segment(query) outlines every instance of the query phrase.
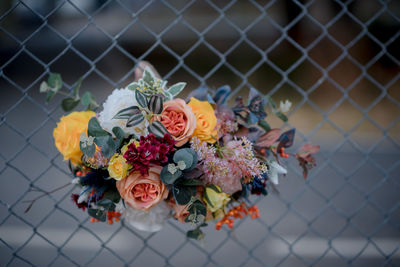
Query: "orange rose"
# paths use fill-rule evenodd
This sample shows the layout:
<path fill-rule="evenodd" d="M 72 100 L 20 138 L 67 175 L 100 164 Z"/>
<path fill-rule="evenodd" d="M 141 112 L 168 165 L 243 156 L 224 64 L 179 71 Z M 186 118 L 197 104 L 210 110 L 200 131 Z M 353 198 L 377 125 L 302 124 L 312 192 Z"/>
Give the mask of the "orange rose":
<path fill-rule="evenodd" d="M 55 144 L 60 153 L 64 156 L 64 160 L 71 160 L 72 164 L 77 164 L 81 163 L 82 153 L 80 149 L 80 136 L 82 132 L 87 132 L 88 127 L 88 123 L 91 117 L 95 116 L 95 113 L 91 111 L 85 111 L 81 112 L 73 112 L 66 116 L 62 117 L 53 132 L 53 136 L 55 140 Z"/>
<path fill-rule="evenodd" d="M 161 201 L 167 198 L 169 191 L 160 179 L 161 166 L 150 165 L 150 167 L 147 175 L 141 175 L 140 171 L 134 171 L 129 174 L 125 179 L 120 180 L 116 182 L 116 186 L 121 196 L 125 201 L 128 205 L 135 209 L 148 210 L 159 203 Z"/>
<path fill-rule="evenodd" d="M 191 108 L 196 117 L 196 128 L 192 136 L 196 136 L 199 140 L 204 141 L 210 143 L 215 143 L 218 134 L 216 126 L 217 126 L 217 119 L 215 115 L 214 110 L 210 103 L 206 101 L 200 101 L 197 99 L 192 97 L 188 104 Z"/>
<path fill-rule="evenodd" d="M 161 122 L 172 136 L 176 142 L 176 146 L 179 147 L 185 144 L 189 140 L 193 133 L 196 127 L 196 118 L 190 106 L 187 105 L 184 100 L 180 99 L 176 99 L 165 102 L 163 106 L 163 110 L 161 114 L 157 119 Z"/>

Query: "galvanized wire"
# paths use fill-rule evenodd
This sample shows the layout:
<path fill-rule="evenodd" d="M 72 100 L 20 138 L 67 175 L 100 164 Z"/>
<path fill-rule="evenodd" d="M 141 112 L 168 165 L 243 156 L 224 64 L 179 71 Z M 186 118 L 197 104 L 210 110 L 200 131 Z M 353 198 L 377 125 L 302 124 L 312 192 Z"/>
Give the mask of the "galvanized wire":
<path fill-rule="evenodd" d="M 221 265 L 215 257 L 226 242 L 233 242 L 248 254 L 237 265 L 243 266 L 253 261 L 263 266 L 270 264 L 256 254 L 256 249 L 264 243 L 267 238 L 273 237 L 279 240 L 287 246 L 289 252 L 275 264 L 282 265 L 290 257 L 295 258 L 304 265 L 316 265 L 332 252 L 345 263 L 351 265 L 371 246 L 383 257 L 383 266 L 393 263 L 393 256 L 399 253 L 400 244 L 390 252 L 384 251 L 374 240 L 374 236 L 383 228 L 391 224 L 398 232 L 399 224 L 389 220 L 400 206 L 400 202 L 388 209 L 384 209 L 370 197 L 386 183 L 393 183 L 388 177 L 399 167 L 399 159 L 391 167 L 385 168 L 373 160 L 372 154 L 384 142 L 389 141 L 395 146 L 398 157 L 399 145 L 388 133 L 399 123 L 400 115 L 385 128 L 369 116 L 370 111 L 383 99 L 388 99 L 395 107 L 400 108 L 400 103 L 387 91 L 399 81 L 399 72 L 386 84 L 381 83 L 367 71 L 383 56 L 387 56 L 399 68 L 399 59 L 389 51 L 388 47 L 399 39 L 400 30 L 384 42 L 370 32 L 369 28 L 383 13 L 388 14 L 399 28 L 400 20 L 395 11 L 388 7 L 391 1 L 377 1 L 382 6 L 369 19 L 362 21 L 348 9 L 353 1 L 332 1 L 328 3 L 337 5 L 340 9 L 327 23 L 323 24 L 310 14 L 309 9 L 316 1 L 287 0 L 301 11 L 283 27 L 269 15 L 268 10 L 280 1 L 270 1 L 264 5 L 254 0 L 247 1 L 261 14 L 244 28 L 239 27 L 226 13 L 239 1 L 229 1 L 222 6 L 210 0 L 204 1 L 218 14 L 214 20 L 201 30 L 192 25 L 184 16 L 185 12 L 200 1 L 188 1 L 179 9 L 169 1 L 144 1 L 139 9 L 134 11 L 128 4 L 121 0 L 99 1 L 96 9 L 90 13 L 71 0 L 56 1 L 52 8 L 44 15 L 31 6 L 32 1 L 13 1 L 11 7 L 0 14 L 0 33 L 15 42 L 17 47 L 10 58 L 1 65 L 0 77 L 23 96 L 1 114 L 0 126 L 5 126 L 12 130 L 15 136 L 24 140 L 23 145 L 11 155 L 7 155 L 0 151 L 0 157 L 4 164 L 0 172 L 3 181 L 4 172 L 11 169 L 25 179 L 29 186 L 12 204 L 0 199 L 0 203 L 7 212 L 0 222 L 0 226 L 6 225 L 10 217 L 15 217 L 32 230 L 32 234 L 19 246 L 14 246 L 0 235 L 0 241 L 12 255 L 4 265 L 18 264 L 18 260 L 35 267 L 31 259 L 21 255 L 21 251 L 28 247 L 33 238 L 40 237 L 58 252 L 47 265 L 57 265 L 57 260 L 62 258 L 72 265 L 82 266 L 74 257 L 65 253 L 63 249 L 77 234 L 80 229 L 86 231 L 101 244 L 96 252 L 82 265 L 92 264 L 103 251 L 109 252 L 123 265 L 133 265 L 146 249 L 162 258 L 167 266 L 174 266 L 172 260 L 184 247 L 189 245 L 207 258 L 201 265 Z M 19 211 L 18 206 L 33 189 L 44 192 L 37 184 L 52 167 L 65 175 L 69 175 L 67 171 L 55 163 L 59 155 L 52 156 L 30 140 L 48 123 L 54 123 L 59 107 L 49 108 L 44 106 L 28 93 L 34 90 L 38 90 L 37 85 L 52 72 L 52 65 L 68 52 L 72 51 L 91 67 L 83 75 L 84 80 L 94 73 L 102 78 L 113 88 L 117 88 L 135 73 L 133 67 L 116 82 L 96 66 L 115 48 L 134 63 L 145 60 L 157 47 L 161 47 L 171 56 L 177 60 L 176 65 L 164 75 L 167 80 L 181 69 L 188 73 L 199 82 L 200 86 L 213 86 L 206 81 L 224 66 L 240 79 L 240 83 L 234 87 L 232 97 L 236 95 L 245 87 L 253 87 L 249 77 L 265 64 L 281 76 L 281 80 L 272 87 L 267 94 L 273 95 L 285 84 L 291 85 L 302 98 L 290 113 L 289 117 L 306 104 L 310 106 L 322 116 L 322 120 L 306 135 L 298 131 L 298 136 L 307 141 L 327 123 L 343 137 L 330 151 L 323 153 L 319 168 L 314 171 L 310 180 L 305 181 L 306 186 L 298 190 L 292 199 L 277 198 L 288 208 L 273 222 L 268 224 L 261 218 L 257 221 L 265 230 L 260 241 L 250 245 L 236 237 L 232 232 L 225 230 L 226 238 L 221 238 L 211 251 L 197 242 L 186 238 L 167 256 L 159 249 L 148 243 L 156 234 L 144 236 L 121 223 L 106 240 L 102 239 L 97 232 L 86 225 L 88 218 L 81 219 L 60 205 L 64 200 L 68 199 L 73 189 L 68 190 L 59 198 L 48 195 L 54 206 L 38 223 L 32 223 Z M 26 47 L 27 43 L 40 31 L 46 28 L 65 42 L 66 46 L 52 59 L 46 63 Z M 55 243 L 37 230 L 57 210 L 75 221 L 74 230 L 60 245 Z M 26 54 L 45 70 L 29 84 L 23 87 L 3 71 L 18 58 L 22 53 Z M 25 133 L 7 119 L 26 99 L 46 114 L 46 118 L 29 133 Z M 50 17 L 68 4 L 89 21 L 70 37 L 65 36 L 49 22 Z M 41 21 L 40 26 L 22 40 L 1 23 L 5 20 L 19 7 L 23 7 Z M 90 27 L 94 27 L 112 43 L 100 55 L 92 59 L 75 47 L 74 41 Z M 146 51 L 136 58 L 120 44 L 120 38 L 134 25 L 139 25 L 155 40 Z M 97 24 L 95 18 L 111 5 L 117 5 L 133 18 L 117 34 L 112 35 Z M 194 44 L 185 50 L 183 54 L 179 54 L 163 41 L 163 37 L 178 23 L 185 25 L 196 36 Z M 205 36 L 222 20 L 241 35 L 224 53 L 218 50 Z M 350 226 L 362 236 L 366 242 L 356 255 L 350 258 L 343 254 L 331 243 Z M 140 14 L 151 8 L 154 3 L 167 7 L 174 15 L 173 21 L 158 33 L 140 19 Z M 47 159 L 48 166 L 37 176 L 30 176 L 12 163 L 28 148 L 32 149 Z M 269 48 L 263 50 L 248 38 L 248 32 L 264 18 L 281 33 Z M 128 260 L 109 245 L 115 235 L 119 234 L 125 229 L 144 243 L 141 249 Z M 218 57 L 218 63 L 202 75 L 198 73 L 189 66 L 187 58 L 200 46 L 204 46 Z M 227 60 L 228 56 L 244 42 L 261 58 L 245 73 L 239 70 Z M 326 80 L 342 93 L 340 99 L 326 111 L 310 99 L 310 95 Z M 331 192 L 330 197 L 323 194 L 312 182 L 325 167 L 332 167 L 346 182 Z M 329 117 L 343 102 L 348 102 L 362 114 L 362 118 L 349 129 L 345 131 Z M 324 252 L 312 259 L 304 257 L 295 251 L 294 246 L 310 233 L 327 242 L 328 246 Z M 346 225 L 332 237 L 327 237 L 313 228 L 313 223 L 325 215 L 329 211 L 333 211 L 346 221 Z M 288 42 L 296 49 L 301 52 L 301 56 L 284 71 L 267 55 L 284 42 Z M 365 120 L 382 132 L 381 139 L 365 150 L 350 137 Z M 327 66 L 323 67 L 309 55 L 311 50 L 321 43 L 326 38 L 341 50 L 341 54 Z M 289 34 L 290 30 L 303 19 L 308 19 L 315 26 L 322 31 L 311 43 L 304 47 Z M 360 32 L 345 45 L 335 38 L 328 30 L 344 16 L 349 17 L 353 23 L 361 28 Z M 292 206 L 310 190 L 325 202 L 324 208 L 314 217 L 310 219 Z M 308 62 L 321 73 L 321 77 L 308 88 L 302 88 L 290 78 L 289 74 L 299 67 L 303 62 Z M 386 219 L 370 233 L 365 233 L 353 220 L 367 204 L 372 207 Z M 352 176 L 368 163 L 382 173 L 382 179 L 366 192 L 351 180 Z M 364 197 L 364 203 L 349 215 L 331 201 L 346 188 L 350 188 Z M 367 107 L 363 107 L 348 94 L 364 78 L 380 90 L 379 94 Z M 275 231 L 277 225 L 287 218 L 290 213 L 309 226 L 293 240 L 289 241 Z M 350 171 L 345 171 L 330 159 L 348 143 L 355 151 L 363 155 L 362 160 Z M 328 74 L 341 63 L 345 58 L 361 70 L 361 74 L 345 87 Z M 361 64 L 349 51 L 362 37 L 367 37 L 380 47 L 380 51 L 365 63 Z M 169 226 L 184 236 L 186 231 L 170 221 Z M 290 170 L 300 176 L 299 171 L 289 166 Z M 70 90 L 72 85 L 65 83 L 65 87 Z M 253 203 L 261 202 L 261 198 L 256 198 Z M 246 221 L 240 221 L 237 226 L 243 225 Z M 399 183 L 394 182 L 394 187 L 399 187 Z"/>

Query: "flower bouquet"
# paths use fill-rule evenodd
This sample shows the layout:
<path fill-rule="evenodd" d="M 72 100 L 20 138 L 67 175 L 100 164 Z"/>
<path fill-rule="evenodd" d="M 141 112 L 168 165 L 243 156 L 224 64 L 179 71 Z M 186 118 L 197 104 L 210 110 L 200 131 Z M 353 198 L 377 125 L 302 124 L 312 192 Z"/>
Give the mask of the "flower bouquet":
<path fill-rule="evenodd" d="M 232 229 L 235 220 L 249 215 L 253 219 L 260 216 L 257 206 L 249 204 L 249 194 L 267 195 L 267 190 L 278 183 L 278 176 L 287 174 L 281 159 L 291 157 L 297 158 L 305 176 L 316 163 L 312 155 L 320 148 L 307 143 L 295 154 L 287 153 L 286 149 L 293 144 L 295 129 L 283 132 L 279 129 L 271 129 L 265 119 L 267 115 L 265 108 L 269 107 L 274 115 L 287 122 L 285 114 L 290 108 L 291 103 L 287 101 L 278 107 L 269 96 L 263 96 L 255 89 L 251 88 L 247 105 L 240 96 L 231 109 L 226 102 L 231 91 L 229 86 L 222 86 L 212 96 L 205 87 L 191 91 L 186 101 L 177 97 L 187 84 L 178 83 L 168 87 L 151 65 L 141 62 L 136 71 L 136 81 L 121 89 L 115 89 L 103 104 L 100 112 L 94 112 L 99 106 L 89 92 L 79 96 L 80 80 L 62 104 L 64 111 L 71 111 L 81 102 L 87 111 L 74 112 L 62 117 L 53 133 L 56 147 L 68 162 L 75 178 L 72 182 L 81 188 L 79 194 L 73 194 L 72 199 L 80 209 L 87 210 L 92 222 L 107 222 L 111 224 L 123 216 L 126 222 L 139 230 L 148 231 L 159 231 L 166 220 L 171 216 L 183 223 L 193 224 L 193 229 L 186 234 L 191 238 L 200 239 L 204 236 L 201 230 L 209 221 L 216 220 L 216 229 L 226 226 Z M 47 102 L 60 90 L 63 83 L 59 74 L 51 74 L 47 82 L 42 82 L 40 90 L 47 94 Z"/>

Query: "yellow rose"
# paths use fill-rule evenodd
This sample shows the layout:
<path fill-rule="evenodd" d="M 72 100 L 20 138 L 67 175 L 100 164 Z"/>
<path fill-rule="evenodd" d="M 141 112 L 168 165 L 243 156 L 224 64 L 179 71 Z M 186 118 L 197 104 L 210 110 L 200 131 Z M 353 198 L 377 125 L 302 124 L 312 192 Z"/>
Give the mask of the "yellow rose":
<path fill-rule="evenodd" d="M 91 111 L 85 111 L 81 112 L 73 112 L 66 116 L 62 117 L 53 132 L 53 136 L 55 140 L 55 144 L 60 153 L 64 156 L 64 160 L 71 160 L 72 164 L 77 164 L 81 163 L 82 153 L 80 149 L 80 136 L 82 132 L 87 132 L 88 127 L 88 123 L 91 117 L 95 116 L 95 113 Z"/>
<path fill-rule="evenodd" d="M 116 180 L 120 180 L 126 177 L 127 175 L 128 170 L 130 167 L 130 165 L 126 163 L 126 159 L 121 155 L 117 153 L 115 153 L 111 158 L 109 162 L 108 169 L 109 175 Z"/>
<path fill-rule="evenodd" d="M 210 103 L 206 101 L 200 101 L 192 97 L 188 104 L 191 108 L 196 117 L 196 127 L 193 135 L 200 139 L 198 140 L 204 141 L 210 143 L 214 143 L 217 141 L 212 137 L 217 137 L 217 119 L 215 115 L 214 110 Z"/>
<path fill-rule="evenodd" d="M 209 187 L 206 187 L 205 192 L 204 201 L 207 205 L 207 209 L 214 213 L 218 213 L 218 211 L 223 210 L 228 202 L 230 201 L 230 199 L 229 195 L 221 191 L 220 187 L 215 185 L 220 192 L 217 192 L 213 189 Z"/>

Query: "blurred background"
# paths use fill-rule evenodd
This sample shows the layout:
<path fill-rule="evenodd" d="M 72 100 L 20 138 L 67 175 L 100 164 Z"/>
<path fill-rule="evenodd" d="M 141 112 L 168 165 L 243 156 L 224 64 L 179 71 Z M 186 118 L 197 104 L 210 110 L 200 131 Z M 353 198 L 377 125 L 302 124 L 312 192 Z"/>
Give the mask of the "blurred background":
<path fill-rule="evenodd" d="M 161 1 L 93 0 L 1 0 L 0 8 L 0 264 L 11 266 L 81 266 L 129 265 L 134 266 L 307 266 L 400 266 L 400 78 L 400 1 L 345 0 L 193 1 L 165 0 Z M 134 68 L 140 60 L 149 61 L 170 84 L 180 81 L 189 83 L 183 96 L 197 87 L 204 86 L 215 89 L 228 83 L 232 89 L 231 103 L 239 94 L 246 99 L 251 86 L 272 96 L 276 102 L 288 99 L 293 102 L 288 123 L 283 124 L 272 116 L 266 118 L 272 127 L 297 128 L 294 151 L 309 140 L 322 146 L 316 158 L 318 163 L 305 181 L 296 161 L 285 162 L 290 174 L 280 180 L 279 193 L 251 200 L 259 206 L 261 216 L 258 220 L 244 219 L 232 231 L 225 229 L 216 232 L 213 223 L 207 228 L 204 243 L 186 239 L 185 232 L 189 227 L 170 220 L 162 231 L 152 234 L 137 231 L 121 223 L 111 225 L 89 223 L 87 214 L 76 208 L 69 197 L 74 188 L 68 187 L 37 201 L 28 213 L 23 213 L 28 204 L 23 202 L 40 195 L 32 189 L 52 190 L 69 182 L 71 177 L 67 166 L 53 144 L 52 132 L 63 113 L 59 105 L 63 97 L 57 96 L 47 105 L 38 88 L 52 71 L 62 74 L 65 92 L 69 91 L 79 78 L 83 77 L 82 89 L 92 92 L 100 104 L 114 88 L 126 87 L 134 78 Z"/>

